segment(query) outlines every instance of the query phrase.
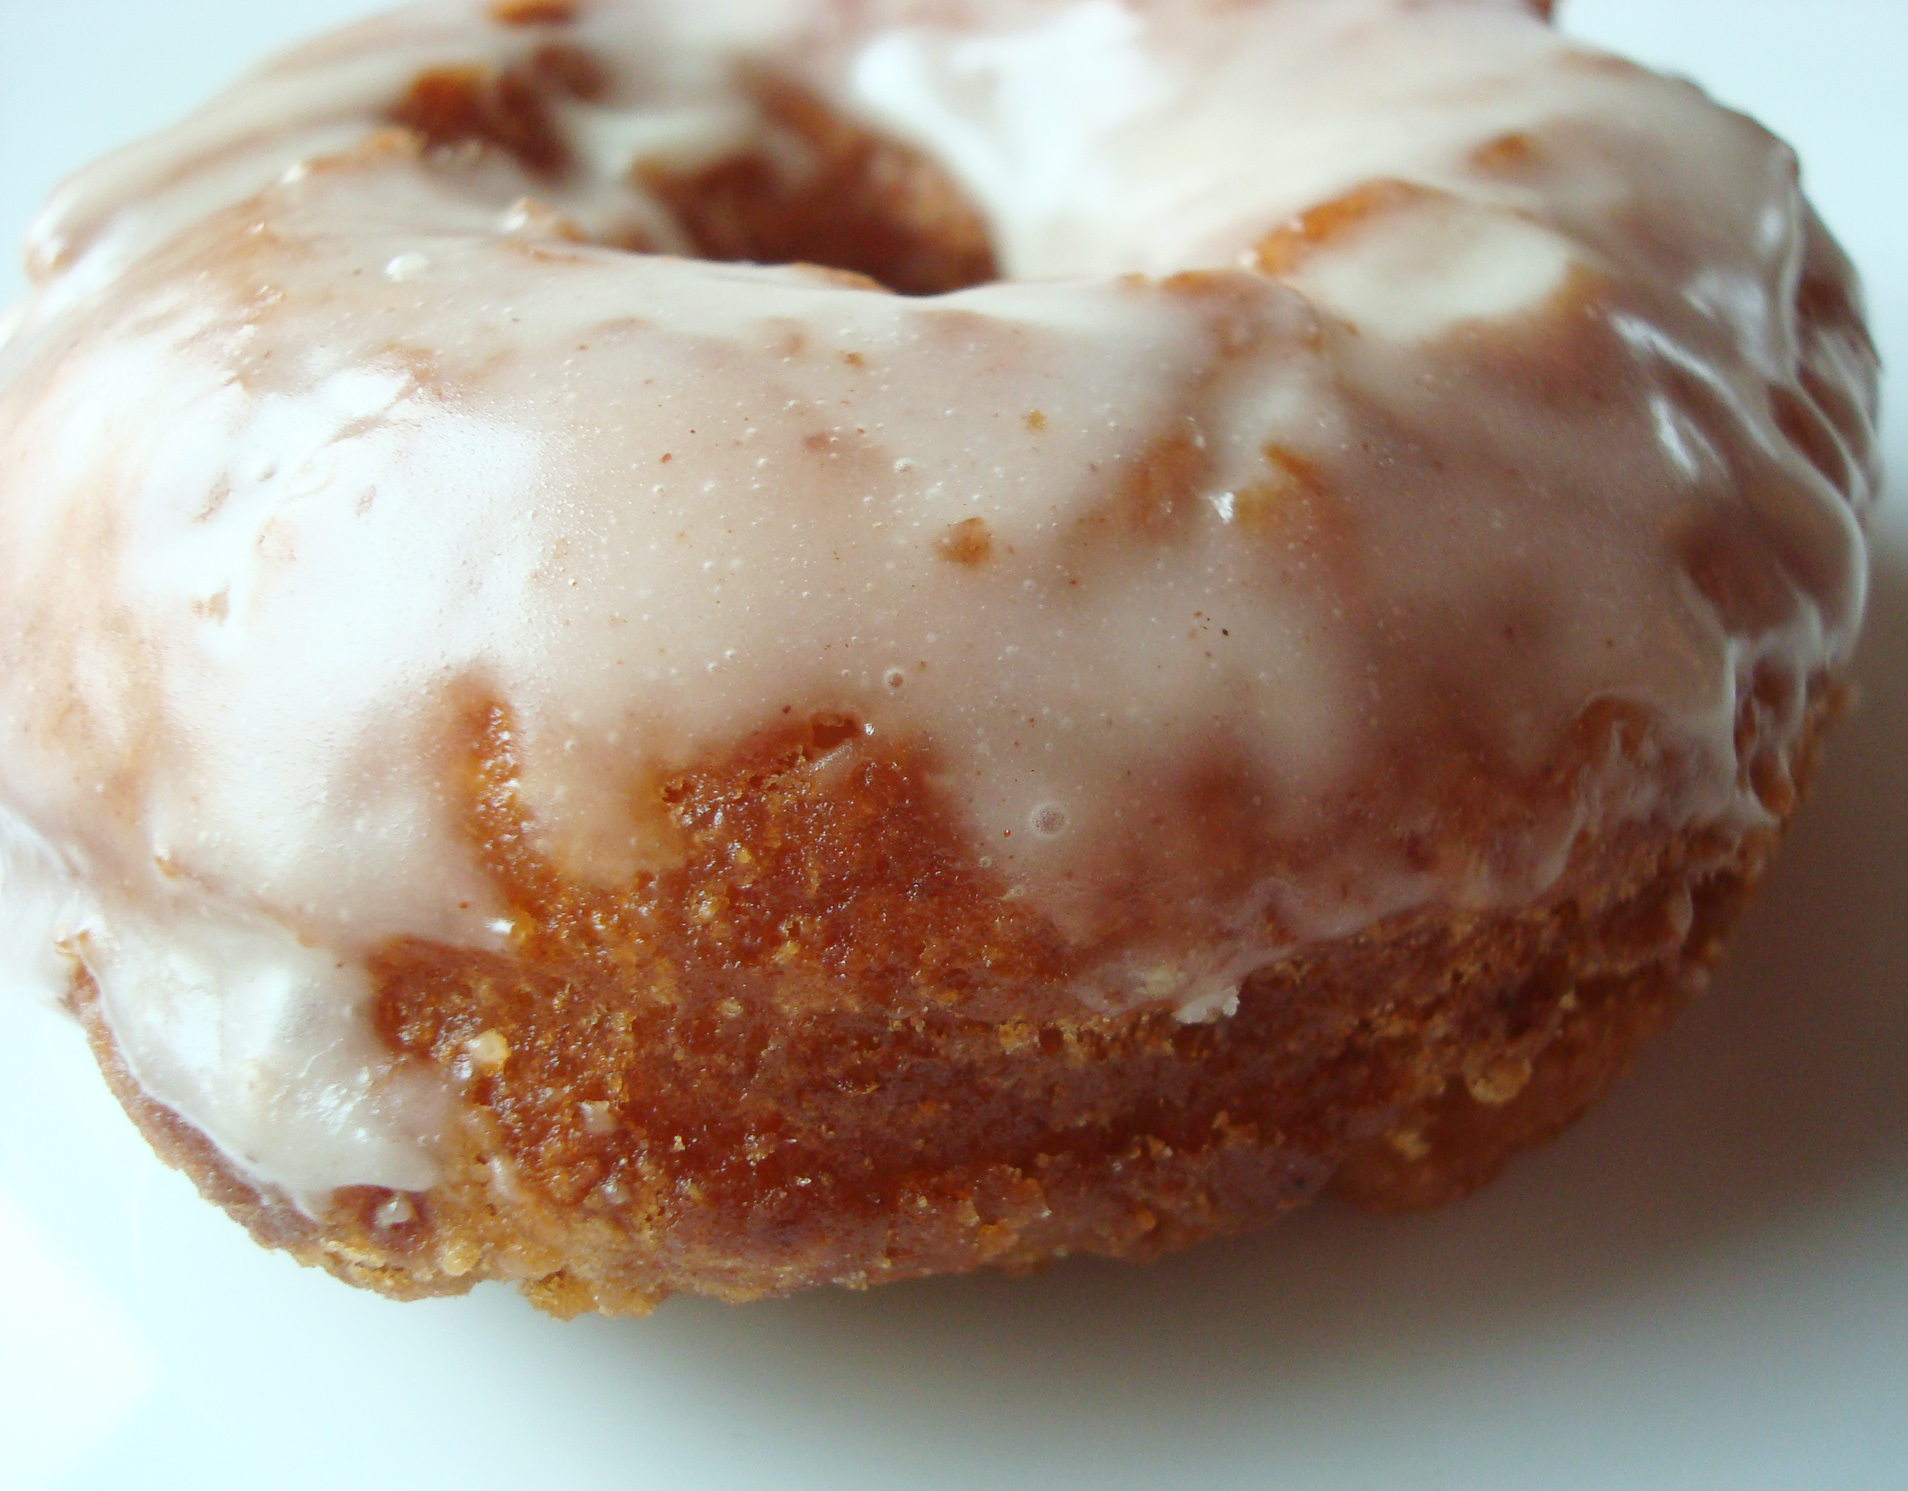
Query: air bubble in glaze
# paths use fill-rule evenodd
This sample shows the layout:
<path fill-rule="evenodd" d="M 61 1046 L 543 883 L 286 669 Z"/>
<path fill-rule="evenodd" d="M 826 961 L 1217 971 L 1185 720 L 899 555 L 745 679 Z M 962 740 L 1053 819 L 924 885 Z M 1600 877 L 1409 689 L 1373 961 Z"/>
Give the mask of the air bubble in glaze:
<path fill-rule="evenodd" d="M 1036 837 L 1049 840 L 1057 838 L 1065 832 L 1069 823 L 1069 816 L 1064 806 L 1056 801 L 1047 801 L 1036 805 L 1029 813 L 1029 826 Z"/>

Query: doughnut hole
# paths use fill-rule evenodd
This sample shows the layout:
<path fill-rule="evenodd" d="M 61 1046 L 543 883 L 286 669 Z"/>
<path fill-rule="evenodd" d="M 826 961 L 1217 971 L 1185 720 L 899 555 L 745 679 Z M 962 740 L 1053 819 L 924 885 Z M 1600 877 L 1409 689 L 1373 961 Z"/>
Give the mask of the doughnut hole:
<path fill-rule="evenodd" d="M 934 295 L 994 281 L 998 274 L 987 224 L 977 208 L 940 166 L 925 155 L 847 120 L 810 92 L 781 80 L 763 78 L 752 82 L 763 130 L 752 149 L 689 172 L 651 166 L 638 170 L 638 184 L 669 209 L 704 259 L 766 263 L 806 263 L 858 274 L 905 295 Z"/>
<path fill-rule="evenodd" d="M 584 101 L 599 98 L 607 87 L 607 76 L 591 55 L 580 48 L 553 43 L 539 48 L 526 59 L 502 71 L 475 65 L 438 67 L 418 73 L 388 116 L 390 122 L 411 131 L 429 148 L 441 150 L 473 145 L 500 149 L 513 157 L 532 176 L 553 180 L 571 168 L 571 150 L 554 116 L 550 100 L 561 96 Z"/>
<path fill-rule="evenodd" d="M 629 183 L 669 212 L 694 256 L 715 261 L 808 265 L 840 271 L 906 295 L 932 295 L 987 283 L 999 278 L 988 225 L 977 207 L 936 161 L 843 116 L 810 91 L 784 79 L 758 74 L 743 81 L 756 106 L 758 128 L 744 149 L 688 171 L 653 162 L 637 166 Z M 505 68 L 469 64 L 433 68 L 417 74 L 386 116 L 436 154 L 498 150 L 542 183 L 561 185 L 588 168 L 564 131 L 565 108 L 603 102 L 613 86 L 610 72 L 591 52 L 577 46 L 549 41 Z M 556 24 L 556 12 L 526 4 L 496 18 L 503 24 Z M 618 241 L 617 247 L 646 251 L 649 243 Z"/>
<path fill-rule="evenodd" d="M 489 18 L 497 24 L 507 26 L 537 26 L 569 24 L 577 18 L 575 0 L 494 0 L 487 12 Z"/>

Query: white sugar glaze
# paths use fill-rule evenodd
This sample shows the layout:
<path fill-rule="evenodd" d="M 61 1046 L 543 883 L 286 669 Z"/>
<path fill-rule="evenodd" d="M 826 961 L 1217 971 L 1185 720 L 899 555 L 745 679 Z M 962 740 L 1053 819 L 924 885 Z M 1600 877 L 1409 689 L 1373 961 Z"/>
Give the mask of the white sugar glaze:
<path fill-rule="evenodd" d="M 599 1 L 561 26 L 498 25 L 472 5 L 421 6 L 290 53 L 170 131 L 85 171 L 57 194 L 28 246 L 36 286 L 0 353 L 0 899 L 7 960 L 49 982 L 84 964 L 132 1073 L 252 1175 L 317 1208 L 335 1185 L 428 1186 L 442 1097 L 394 1064 L 366 1023 L 367 955 L 394 935 L 503 950 L 511 926 L 470 845 L 451 783 L 455 700 L 474 680 L 514 714 L 525 796 L 545 845 L 571 873 L 614 884 L 659 853 L 628 808 L 631 778 L 718 751 L 790 711 L 851 711 L 878 741 L 927 739 L 980 859 L 1091 954 L 1074 999 L 1223 1016 L 1251 967 L 1414 906 L 1508 906 L 1543 893 L 1579 847 L 1630 824 L 1747 830 L 1767 821 L 1734 731 L 1748 681 L 1776 682 L 1756 748 L 1779 764 L 1799 735 L 1805 686 L 1845 661 L 1861 611 L 1873 361 L 1859 330 L 1797 321 L 1803 273 L 1848 291 L 1846 267 L 1807 216 L 1787 149 L 1690 88 L 1582 51 L 1510 2 L 898 0 Z M 629 184 L 646 166 L 692 169 L 748 147 L 762 127 L 744 69 L 769 69 L 942 164 L 989 220 L 1002 282 L 911 300 L 797 269 L 717 264 L 571 243 L 552 227 L 686 248 L 666 205 Z M 610 90 L 550 105 L 576 164 L 553 180 L 499 152 L 423 158 L 378 131 L 421 70 L 516 61 L 556 38 L 599 59 Z M 1415 754 L 1454 751 L 1505 781 L 1542 772 L 1596 705 L 1634 709 L 1649 738 L 1473 830 Z M 1283 846 L 1249 877 L 1220 869 L 1174 808 L 1216 759 L 1249 788 L 1240 839 Z M 1296 215 L 1379 180 L 1418 187 L 1283 262 L 1254 247 Z M 992 538 L 984 564 L 951 562 L 942 539 L 976 517 Z M 1172 480 L 1135 516 L 1134 473 L 1165 451 Z M 1736 589 L 1697 573 L 1721 543 Z M 1508 170 L 1489 151 L 1509 134 L 1529 160 Z"/>

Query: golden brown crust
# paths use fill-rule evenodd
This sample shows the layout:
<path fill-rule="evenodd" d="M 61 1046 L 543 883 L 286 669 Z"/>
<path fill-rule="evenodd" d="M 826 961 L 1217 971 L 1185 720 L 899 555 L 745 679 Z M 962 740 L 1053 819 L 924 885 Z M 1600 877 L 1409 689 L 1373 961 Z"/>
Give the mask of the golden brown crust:
<path fill-rule="evenodd" d="M 1692 896 L 1691 930 L 1680 941 L 1680 953 L 1626 973 L 1582 978 L 1558 1004 L 1555 1026 L 1536 1053 L 1484 1048 L 1463 1060 L 1440 1088 L 1396 1116 L 1384 1132 L 1349 1148 L 1330 1184 L 1331 1193 L 1371 1210 L 1398 1211 L 1427 1209 L 1459 1199 L 1493 1180 L 1516 1155 L 1561 1133 L 1595 1102 L 1625 1070 L 1636 1051 L 1671 1019 L 1699 987 L 1721 947 L 1719 929 L 1733 919 L 1753 885 L 1754 870 L 1738 866 L 1704 881 Z"/>
<path fill-rule="evenodd" d="M 1064 954 L 1043 927 L 961 865 L 920 763 L 866 752 L 848 720 L 801 722 L 656 789 L 683 848 L 678 867 L 611 892 L 566 882 L 538 855 L 514 797 L 509 720 L 482 702 L 472 712 L 471 822 L 525 929 L 511 957 L 405 942 L 380 959 L 378 1024 L 396 1051 L 433 1063 L 463 1101 L 439 1186 L 422 1196 L 353 1189 L 321 1223 L 246 1184 L 205 1139 L 139 1093 L 85 990 L 78 1001 L 113 1089 L 161 1153 L 264 1241 L 355 1283 L 402 1297 L 461 1291 L 480 1278 L 507 1278 L 548 1311 L 641 1313 L 672 1291 L 740 1300 L 831 1282 L 852 1286 L 987 1266 L 1021 1270 L 1073 1252 L 1138 1259 L 1261 1223 L 1327 1188 L 1368 1207 L 1431 1206 L 1464 1194 L 1577 1117 L 1698 985 L 1774 843 L 1773 830 L 1737 838 L 1636 833 L 1536 907 L 1483 915 L 1418 914 L 1294 957 L 1249 979 L 1233 1017 L 1187 1026 L 1162 1013 L 1012 1012 L 1027 987 L 1065 975 Z"/>

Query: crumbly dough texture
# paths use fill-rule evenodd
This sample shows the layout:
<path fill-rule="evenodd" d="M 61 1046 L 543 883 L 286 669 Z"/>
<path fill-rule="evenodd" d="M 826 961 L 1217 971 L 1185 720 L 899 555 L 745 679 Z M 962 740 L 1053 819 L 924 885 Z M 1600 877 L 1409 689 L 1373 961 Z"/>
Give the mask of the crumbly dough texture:
<path fill-rule="evenodd" d="M 422 1195 L 352 1187 L 320 1219 L 245 1179 L 197 1132 L 145 1096 L 122 1065 L 88 984 L 75 999 L 113 1091 L 159 1152 L 265 1244 L 398 1299 L 463 1292 L 482 1279 L 505 1279 L 550 1313 L 643 1314 L 672 1292 L 743 1301 L 826 1284 L 854 1287 L 985 1267 L 1021 1272 L 1073 1254 L 1138 1259 L 1259 1225 L 1325 1191 L 1378 1211 L 1429 1208 L 1460 1198 L 1575 1120 L 1706 980 L 1780 833 L 1669 838 L 1640 834 L 1595 848 L 1540 905 L 1478 917 L 1419 913 L 1292 959 L 1248 979 L 1228 1020 L 1187 1025 L 1159 1012 L 1035 1019 L 1016 1012 L 1026 985 L 1064 972 L 1051 937 L 971 887 L 916 762 L 873 758 L 831 720 L 754 742 L 734 760 L 663 786 L 691 850 L 674 879 L 613 893 L 567 883 L 527 847 L 513 803 L 508 719 L 494 706 L 473 710 L 470 821 L 525 930 L 508 959 L 422 944 L 392 946 L 379 967 L 378 1028 L 396 1049 L 440 1068 L 462 1101 L 441 1184 Z M 1786 820 L 1840 694 L 1822 690 L 1794 776 L 1772 792 Z"/>

